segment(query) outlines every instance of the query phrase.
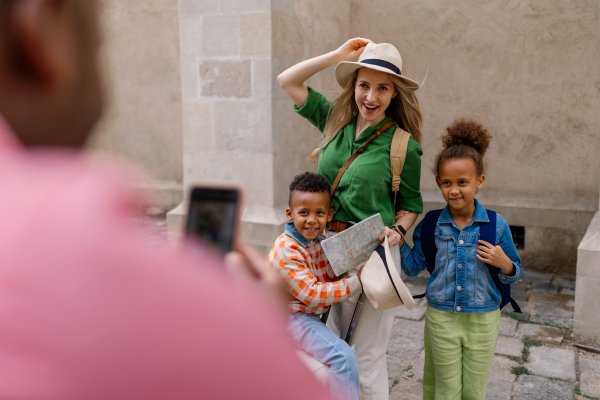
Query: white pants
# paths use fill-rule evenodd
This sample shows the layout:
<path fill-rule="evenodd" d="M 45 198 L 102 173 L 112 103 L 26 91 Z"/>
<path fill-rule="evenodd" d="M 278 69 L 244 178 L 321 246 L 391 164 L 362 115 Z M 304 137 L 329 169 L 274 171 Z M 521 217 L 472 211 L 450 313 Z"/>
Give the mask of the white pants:
<path fill-rule="evenodd" d="M 366 296 L 364 296 L 364 303 L 362 311 L 356 325 L 351 345 L 355 346 L 356 353 L 359 369 L 361 393 L 361 399 L 368 400 L 389 400 L 389 394 L 388 377 L 386 359 L 386 352 L 394 321 L 396 310 L 395 308 L 382 311 L 375 309 Z M 327 327 L 343 339 L 345 339 L 359 296 L 354 297 L 332 306 L 327 323 Z M 392 246 L 390 250 L 397 268 L 400 274 L 400 256 L 398 246 Z M 358 273 L 359 267 L 347 272 L 348 277 L 354 276 Z"/>

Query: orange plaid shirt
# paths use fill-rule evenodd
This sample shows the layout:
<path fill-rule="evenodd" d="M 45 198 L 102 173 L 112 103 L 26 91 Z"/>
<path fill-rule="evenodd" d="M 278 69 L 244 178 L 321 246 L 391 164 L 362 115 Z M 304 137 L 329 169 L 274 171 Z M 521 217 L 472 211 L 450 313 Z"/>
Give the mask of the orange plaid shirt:
<path fill-rule="evenodd" d="M 362 292 L 362 287 L 357 277 L 346 279 L 337 279 L 326 258 L 319 238 L 314 241 L 308 241 L 298 233 L 291 222 L 286 225 L 286 232 L 279 236 L 275 242 L 271 251 L 267 257 L 267 262 L 276 269 L 285 282 L 287 290 L 295 297 L 290 303 L 291 310 L 295 312 L 301 312 L 319 315 L 325 312 L 332 305 Z"/>

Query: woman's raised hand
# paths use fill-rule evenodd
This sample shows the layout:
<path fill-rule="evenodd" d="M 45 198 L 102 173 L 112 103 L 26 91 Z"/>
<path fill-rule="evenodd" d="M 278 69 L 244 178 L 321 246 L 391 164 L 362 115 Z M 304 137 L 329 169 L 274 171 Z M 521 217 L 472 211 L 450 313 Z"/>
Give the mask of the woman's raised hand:
<path fill-rule="evenodd" d="M 320 71 L 328 67 L 336 64 L 342 61 L 349 61 L 359 56 L 364 50 L 367 44 L 372 42 L 371 40 L 362 38 L 355 38 L 349 40 L 336 50 L 329 52 L 325 54 L 299 63 L 287 69 L 278 76 L 278 81 L 282 88 L 286 93 L 298 107 L 302 107 L 305 103 L 308 97 L 308 90 L 304 83 L 308 79 Z"/>
<path fill-rule="evenodd" d="M 337 49 L 335 52 L 340 61 L 350 61 L 358 57 L 363 52 L 365 48 L 368 43 L 373 43 L 371 40 L 362 38 L 354 38 L 349 40 Z"/>

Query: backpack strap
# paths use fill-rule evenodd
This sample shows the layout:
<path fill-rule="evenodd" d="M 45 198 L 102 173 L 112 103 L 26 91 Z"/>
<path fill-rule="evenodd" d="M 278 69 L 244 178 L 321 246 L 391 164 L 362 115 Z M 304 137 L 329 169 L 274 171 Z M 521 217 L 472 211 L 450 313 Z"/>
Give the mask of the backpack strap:
<path fill-rule="evenodd" d="M 509 303 L 510 303 L 516 313 L 521 313 L 521 309 L 516 302 L 511 296 L 510 284 L 504 284 L 500 281 L 499 276 L 500 269 L 491 265 L 486 263 L 489 272 L 493 280 L 501 295 L 501 299 L 500 310 Z M 496 245 L 496 229 L 497 213 L 491 210 L 486 210 L 489 221 L 489 223 L 480 224 L 480 239 L 485 241 L 493 245 Z"/>
<path fill-rule="evenodd" d="M 437 210 L 433 210 L 427 213 L 424 218 L 421 227 L 421 248 L 425 257 L 427 265 L 427 270 L 430 274 L 434 271 L 436 258 L 437 249 L 435 243 L 435 227 L 443 209 L 439 209 Z M 412 297 L 416 299 L 425 297 L 425 293 L 418 295 Z"/>
<path fill-rule="evenodd" d="M 493 245 L 496 245 L 496 229 L 497 213 L 494 211 L 486 209 L 487 215 L 488 215 L 489 223 L 480 223 L 480 240 L 483 240 Z"/>
<path fill-rule="evenodd" d="M 392 177 L 392 191 L 394 194 L 394 207 L 395 205 L 401 181 L 400 177 L 405 161 L 409 139 L 411 136 L 409 133 L 398 127 L 397 126 L 393 137 L 390 152 L 390 162 Z"/>
<path fill-rule="evenodd" d="M 424 218 L 421 230 L 421 247 L 427 263 L 427 270 L 430 274 L 434 271 L 437 249 L 435 243 L 435 227 L 443 209 L 439 209 L 428 212 Z"/>

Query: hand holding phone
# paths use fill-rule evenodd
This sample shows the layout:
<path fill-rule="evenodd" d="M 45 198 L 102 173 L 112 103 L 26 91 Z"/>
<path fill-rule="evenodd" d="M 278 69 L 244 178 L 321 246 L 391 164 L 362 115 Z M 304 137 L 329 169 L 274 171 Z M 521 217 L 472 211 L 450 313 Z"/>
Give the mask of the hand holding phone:
<path fill-rule="evenodd" d="M 287 299 L 288 293 L 275 271 L 266 264 L 264 256 L 253 248 L 238 241 L 238 237 L 241 203 L 241 190 L 234 187 L 198 187 L 192 189 L 189 205 L 186 231 L 187 235 L 201 238 L 207 243 L 226 254 L 224 262 L 228 269 L 233 272 L 236 277 L 254 282 L 267 288 L 279 298 L 282 312 L 287 315 Z"/>

